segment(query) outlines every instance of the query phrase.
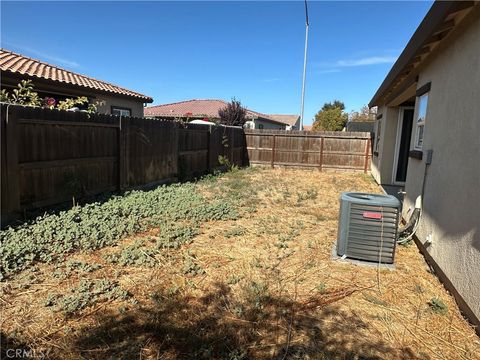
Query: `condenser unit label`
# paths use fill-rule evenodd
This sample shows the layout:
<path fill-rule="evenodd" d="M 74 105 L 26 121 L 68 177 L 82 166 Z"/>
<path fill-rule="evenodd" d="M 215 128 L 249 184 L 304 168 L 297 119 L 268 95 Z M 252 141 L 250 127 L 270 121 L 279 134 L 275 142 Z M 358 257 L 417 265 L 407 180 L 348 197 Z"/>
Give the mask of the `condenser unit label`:
<path fill-rule="evenodd" d="M 366 211 L 362 213 L 364 218 L 373 219 L 382 219 L 382 214 L 380 213 L 374 212 L 370 212 Z"/>

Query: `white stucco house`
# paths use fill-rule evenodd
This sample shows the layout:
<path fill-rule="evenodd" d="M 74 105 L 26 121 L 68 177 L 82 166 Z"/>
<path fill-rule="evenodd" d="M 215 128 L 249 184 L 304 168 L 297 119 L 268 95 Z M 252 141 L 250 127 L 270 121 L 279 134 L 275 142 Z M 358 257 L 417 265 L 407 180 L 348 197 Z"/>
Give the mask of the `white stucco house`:
<path fill-rule="evenodd" d="M 378 106 L 375 141 L 373 145 L 372 176 L 387 189 L 403 189 L 405 193 L 403 212 L 404 219 L 408 220 L 416 201 L 420 196 L 422 209 L 416 233 L 417 245 L 446 287 L 455 297 L 463 313 L 479 331 L 480 305 L 480 3 L 472 1 L 438 1 L 434 3 L 370 102 L 369 107 Z"/>

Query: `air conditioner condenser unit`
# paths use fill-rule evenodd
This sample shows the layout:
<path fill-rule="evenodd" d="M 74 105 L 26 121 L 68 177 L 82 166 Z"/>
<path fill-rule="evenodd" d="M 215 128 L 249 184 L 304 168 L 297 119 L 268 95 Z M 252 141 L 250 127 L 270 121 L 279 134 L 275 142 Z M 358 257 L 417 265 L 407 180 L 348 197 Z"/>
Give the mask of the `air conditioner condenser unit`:
<path fill-rule="evenodd" d="M 399 200 L 393 196 L 389 195 L 372 194 L 353 192 L 343 192 L 340 198 L 340 211 L 337 246 L 337 254 L 342 257 L 384 263 L 393 263 L 395 254 L 396 243 L 398 234 L 398 224 L 401 210 L 401 204 Z"/>

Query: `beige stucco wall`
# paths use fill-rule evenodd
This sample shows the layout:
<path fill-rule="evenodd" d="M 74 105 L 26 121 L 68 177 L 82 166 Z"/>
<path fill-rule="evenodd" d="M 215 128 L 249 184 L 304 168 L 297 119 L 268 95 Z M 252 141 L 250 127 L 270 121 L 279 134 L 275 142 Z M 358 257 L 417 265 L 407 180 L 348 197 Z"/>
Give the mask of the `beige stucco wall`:
<path fill-rule="evenodd" d="M 98 107 L 98 113 L 104 113 L 111 114 L 111 106 L 116 106 L 124 108 L 128 108 L 132 110 L 131 111 L 132 116 L 137 117 L 143 117 L 143 110 L 144 108 L 142 100 L 136 101 L 136 100 L 120 97 L 109 96 L 101 95 L 97 95 L 95 100 L 101 102 L 99 101 L 104 101 L 105 103 Z"/>
<path fill-rule="evenodd" d="M 298 118 L 298 119 L 292 126 L 293 129 L 295 130 L 299 130 L 300 122 L 300 118 Z"/>
<path fill-rule="evenodd" d="M 255 125 L 255 129 L 259 129 L 259 125 L 261 124 L 263 125 L 263 129 L 278 129 L 285 130 L 286 126 L 286 125 L 272 123 L 272 122 L 265 121 L 261 119 L 255 119 L 254 121 Z"/>
<path fill-rule="evenodd" d="M 391 107 L 383 106 L 378 108 L 378 114 L 382 114 L 382 118 L 376 121 L 375 128 L 376 132 L 378 128 L 378 122 L 381 121 L 381 128 L 380 141 L 378 151 L 378 156 L 374 155 L 372 159 L 372 164 L 371 171 L 372 175 L 379 184 L 392 184 L 392 171 L 394 162 L 395 146 L 399 111 L 397 107 Z"/>
<path fill-rule="evenodd" d="M 419 74 L 418 87 L 431 81 L 426 120 L 423 150 L 433 149 L 433 160 L 427 171 L 423 204 L 423 212 L 417 235 L 422 244 L 426 242 L 427 236 L 431 236 L 432 244 L 427 247 L 428 251 L 450 280 L 476 316 L 480 319 L 480 39 L 480 17 L 477 10 L 477 16 L 470 21 L 469 26 L 459 30 L 449 42 Z M 425 152 L 423 160 L 410 158 L 405 189 L 407 193 L 404 208 L 406 213 L 421 192 L 425 168 Z M 411 142 L 413 147 L 415 132 L 415 124 Z M 416 107 L 414 119 L 418 116 Z"/>

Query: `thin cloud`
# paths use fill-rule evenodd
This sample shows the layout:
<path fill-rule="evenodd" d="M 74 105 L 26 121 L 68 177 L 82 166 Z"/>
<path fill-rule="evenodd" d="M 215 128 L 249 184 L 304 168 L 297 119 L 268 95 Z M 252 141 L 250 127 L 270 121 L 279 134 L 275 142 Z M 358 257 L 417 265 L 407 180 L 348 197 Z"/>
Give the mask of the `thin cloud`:
<path fill-rule="evenodd" d="M 315 72 L 318 74 L 323 74 L 338 73 L 342 71 L 339 69 L 328 69 L 326 70 L 322 70 Z"/>
<path fill-rule="evenodd" d="M 3 41 L 1 45 L 6 45 L 15 49 L 18 49 L 18 51 L 26 52 L 27 54 L 31 54 L 40 58 L 46 61 L 51 62 L 56 65 L 60 65 L 72 68 L 77 68 L 81 65 L 75 61 L 56 56 L 56 55 L 46 53 L 32 48 L 27 46 L 24 46 Z"/>
<path fill-rule="evenodd" d="M 353 67 L 372 66 L 382 64 L 392 64 L 397 60 L 397 56 L 387 55 L 382 56 L 372 56 L 355 58 L 343 59 L 331 62 L 323 62 L 314 64 L 315 67 L 322 69 L 319 73 L 329 73 L 340 72 L 340 69 L 344 68 Z"/>
<path fill-rule="evenodd" d="M 280 80 L 280 78 L 269 78 L 265 79 L 262 79 L 262 82 L 275 82 Z"/>
<path fill-rule="evenodd" d="M 392 63 L 396 61 L 397 57 L 395 56 L 375 56 L 371 57 L 368 57 L 357 59 L 338 60 L 335 64 L 335 66 L 342 67 L 351 67 L 364 66 L 381 64 Z"/>

